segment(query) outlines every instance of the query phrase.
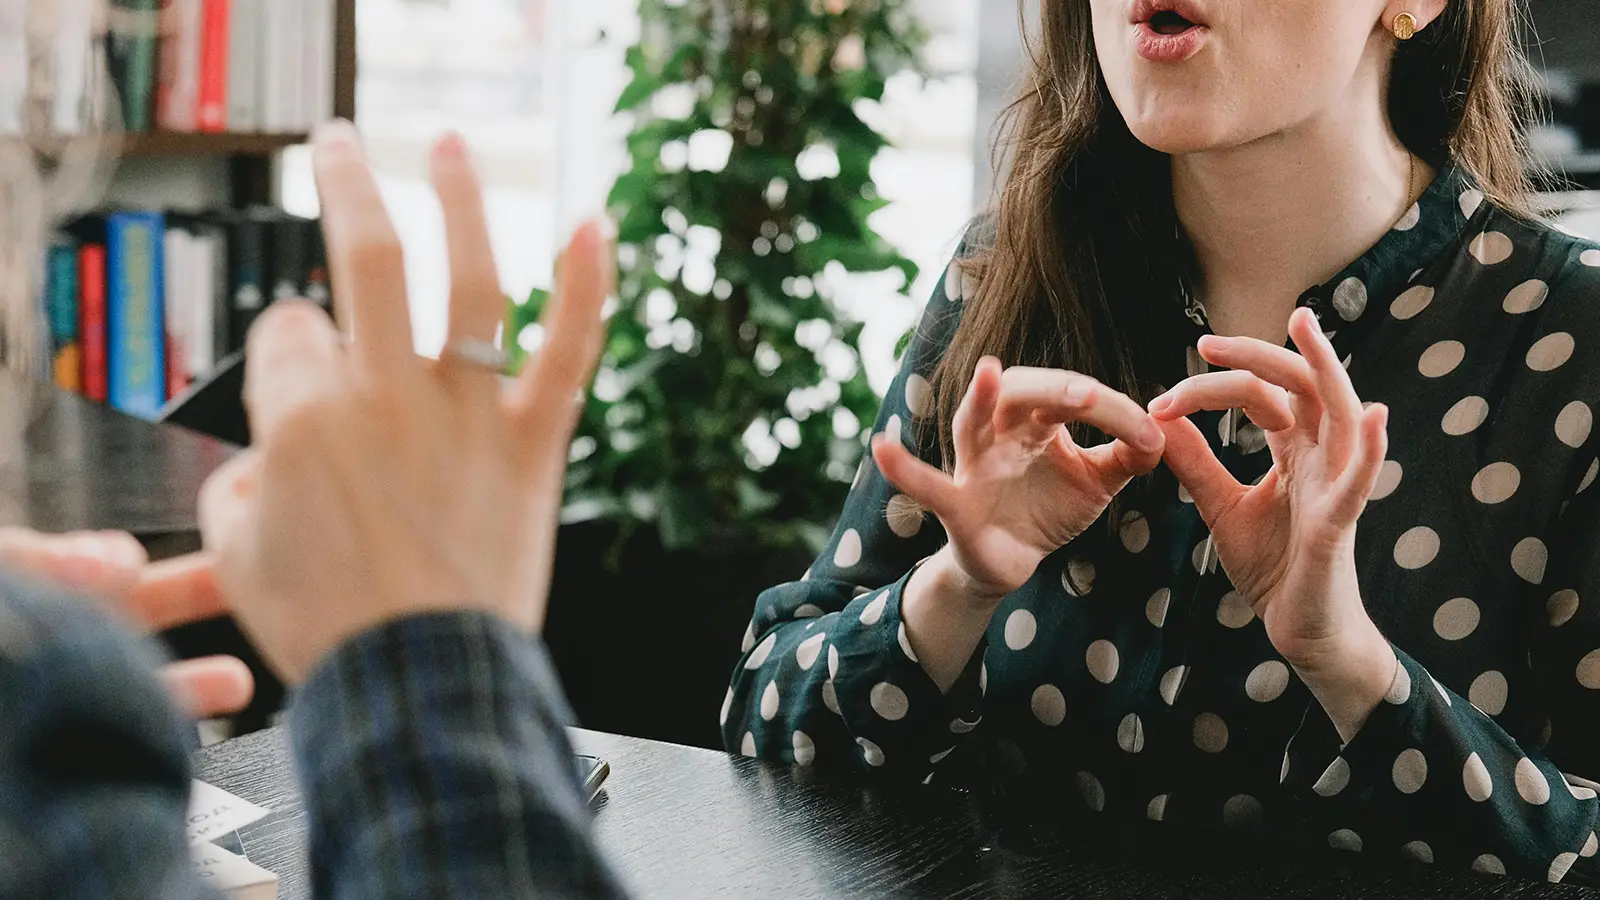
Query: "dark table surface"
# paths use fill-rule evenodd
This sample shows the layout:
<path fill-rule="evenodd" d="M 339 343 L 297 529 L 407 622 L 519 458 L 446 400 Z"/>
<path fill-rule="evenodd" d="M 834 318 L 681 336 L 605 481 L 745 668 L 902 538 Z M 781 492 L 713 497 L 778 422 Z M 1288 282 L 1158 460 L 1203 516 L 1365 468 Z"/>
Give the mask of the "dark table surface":
<path fill-rule="evenodd" d="M 128 531 L 149 542 L 192 537 L 197 530 L 196 503 L 203 480 L 236 451 L 229 445 L 177 427 L 146 422 L 45 384 L 26 391 L 8 377 L 0 377 L 0 521 L 52 532 L 111 529 Z"/>
<path fill-rule="evenodd" d="M 596 840 L 640 899 L 661 900 L 720 898 L 1033 898 L 1318 898 L 1597 898 L 1600 891 L 1428 869 L 1380 870 L 1344 865 L 1309 867 L 1183 868 L 1111 858 L 1053 830 L 1000 823 L 986 806 L 967 793 L 930 789 L 909 795 L 868 787 L 851 777 L 809 773 L 702 750 L 575 729 L 576 750 L 608 759 L 613 771 L 599 803 L 595 823 Z M 304 819 L 282 729 L 273 729 L 210 747 L 197 755 L 198 777 L 250 801 L 273 808 L 273 814 L 238 834 L 247 857 L 280 875 L 279 900 L 308 899 Z"/>

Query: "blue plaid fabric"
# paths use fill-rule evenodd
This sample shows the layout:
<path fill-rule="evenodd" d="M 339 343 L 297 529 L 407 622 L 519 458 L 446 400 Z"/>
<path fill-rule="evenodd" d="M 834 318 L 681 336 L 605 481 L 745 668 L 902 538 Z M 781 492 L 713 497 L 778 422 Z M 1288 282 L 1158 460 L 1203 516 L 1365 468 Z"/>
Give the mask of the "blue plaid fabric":
<path fill-rule="evenodd" d="M 485 615 L 433 615 L 387 625 L 351 640 L 332 655 L 300 691 L 292 716 L 293 743 L 309 820 L 315 897 L 348 900 L 403 898 L 621 898 L 624 892 L 589 842 L 587 810 L 576 781 L 564 727 L 569 715 L 540 643 Z M 213 896 L 194 879 L 183 834 L 190 775 L 184 723 L 151 673 L 160 660 L 152 646 L 132 639 L 84 601 L 0 577 L 0 900 L 106 898 L 196 900 Z"/>

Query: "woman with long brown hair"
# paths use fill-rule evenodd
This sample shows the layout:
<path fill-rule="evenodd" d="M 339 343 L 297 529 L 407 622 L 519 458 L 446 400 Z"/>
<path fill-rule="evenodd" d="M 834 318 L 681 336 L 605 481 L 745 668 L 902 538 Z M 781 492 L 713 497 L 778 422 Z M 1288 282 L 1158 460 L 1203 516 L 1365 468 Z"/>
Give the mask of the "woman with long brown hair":
<path fill-rule="evenodd" d="M 873 447 L 830 544 L 805 578 L 762 594 L 722 717 L 731 749 L 801 764 L 850 765 L 905 781 L 987 777 L 1109 833 L 1167 845 L 1259 848 L 1263 840 L 1556 880 L 1595 880 L 1600 749 L 1600 509 L 1593 413 L 1600 391 L 1600 248 L 1550 229 L 1533 216 L 1522 134 L 1532 104 L 1513 0 L 1046 0 L 1024 93 L 1012 110 L 1009 172 L 995 209 L 974 227 L 932 301 L 876 424 Z"/>

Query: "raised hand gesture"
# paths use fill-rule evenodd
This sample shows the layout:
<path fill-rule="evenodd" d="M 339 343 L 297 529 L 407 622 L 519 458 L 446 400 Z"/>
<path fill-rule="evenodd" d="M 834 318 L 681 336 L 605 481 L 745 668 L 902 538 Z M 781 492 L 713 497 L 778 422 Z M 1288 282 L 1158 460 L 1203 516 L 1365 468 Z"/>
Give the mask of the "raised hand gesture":
<path fill-rule="evenodd" d="M 1374 489 L 1387 449 L 1387 408 L 1377 404 L 1364 409 L 1333 349 L 1310 311 L 1301 309 L 1291 318 L 1290 335 L 1301 354 L 1250 338 L 1202 337 L 1198 350 L 1206 361 L 1229 370 L 1192 376 L 1152 402 L 1149 409 L 1167 435 L 1166 462 L 1190 492 L 1213 537 L 1220 562 L 1237 591 L 1251 603 L 1275 647 L 1315 693 L 1348 740 L 1388 689 L 1397 660 L 1365 610 L 1357 581 L 1354 550 L 1357 521 Z M 1266 434 L 1274 466 L 1259 484 L 1249 488 L 1237 482 L 1212 452 L 1198 428 L 1185 417 L 1197 411 L 1241 408 Z"/>

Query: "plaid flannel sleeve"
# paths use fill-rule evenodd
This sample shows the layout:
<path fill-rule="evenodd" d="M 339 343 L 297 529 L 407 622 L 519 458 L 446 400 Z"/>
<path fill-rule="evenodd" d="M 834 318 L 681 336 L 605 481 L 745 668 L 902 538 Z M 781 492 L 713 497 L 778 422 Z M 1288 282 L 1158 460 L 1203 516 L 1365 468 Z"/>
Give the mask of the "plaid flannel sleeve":
<path fill-rule="evenodd" d="M 565 728 L 571 717 L 542 645 L 487 614 L 455 613 L 416 617 L 376 628 L 347 642 L 322 663 L 300 690 L 291 713 L 293 749 L 309 811 L 314 895 L 342 900 L 402 898 L 621 898 L 626 894 L 589 839 L 589 812 L 580 789 Z"/>
<path fill-rule="evenodd" d="M 195 878 L 184 835 L 191 774 L 181 720 L 152 671 L 161 660 L 152 645 L 137 640 L 96 611 L 94 603 L 31 584 L 0 577 L 0 900 L 49 897 L 53 900 L 147 900 L 190 900 L 214 896 Z"/>

